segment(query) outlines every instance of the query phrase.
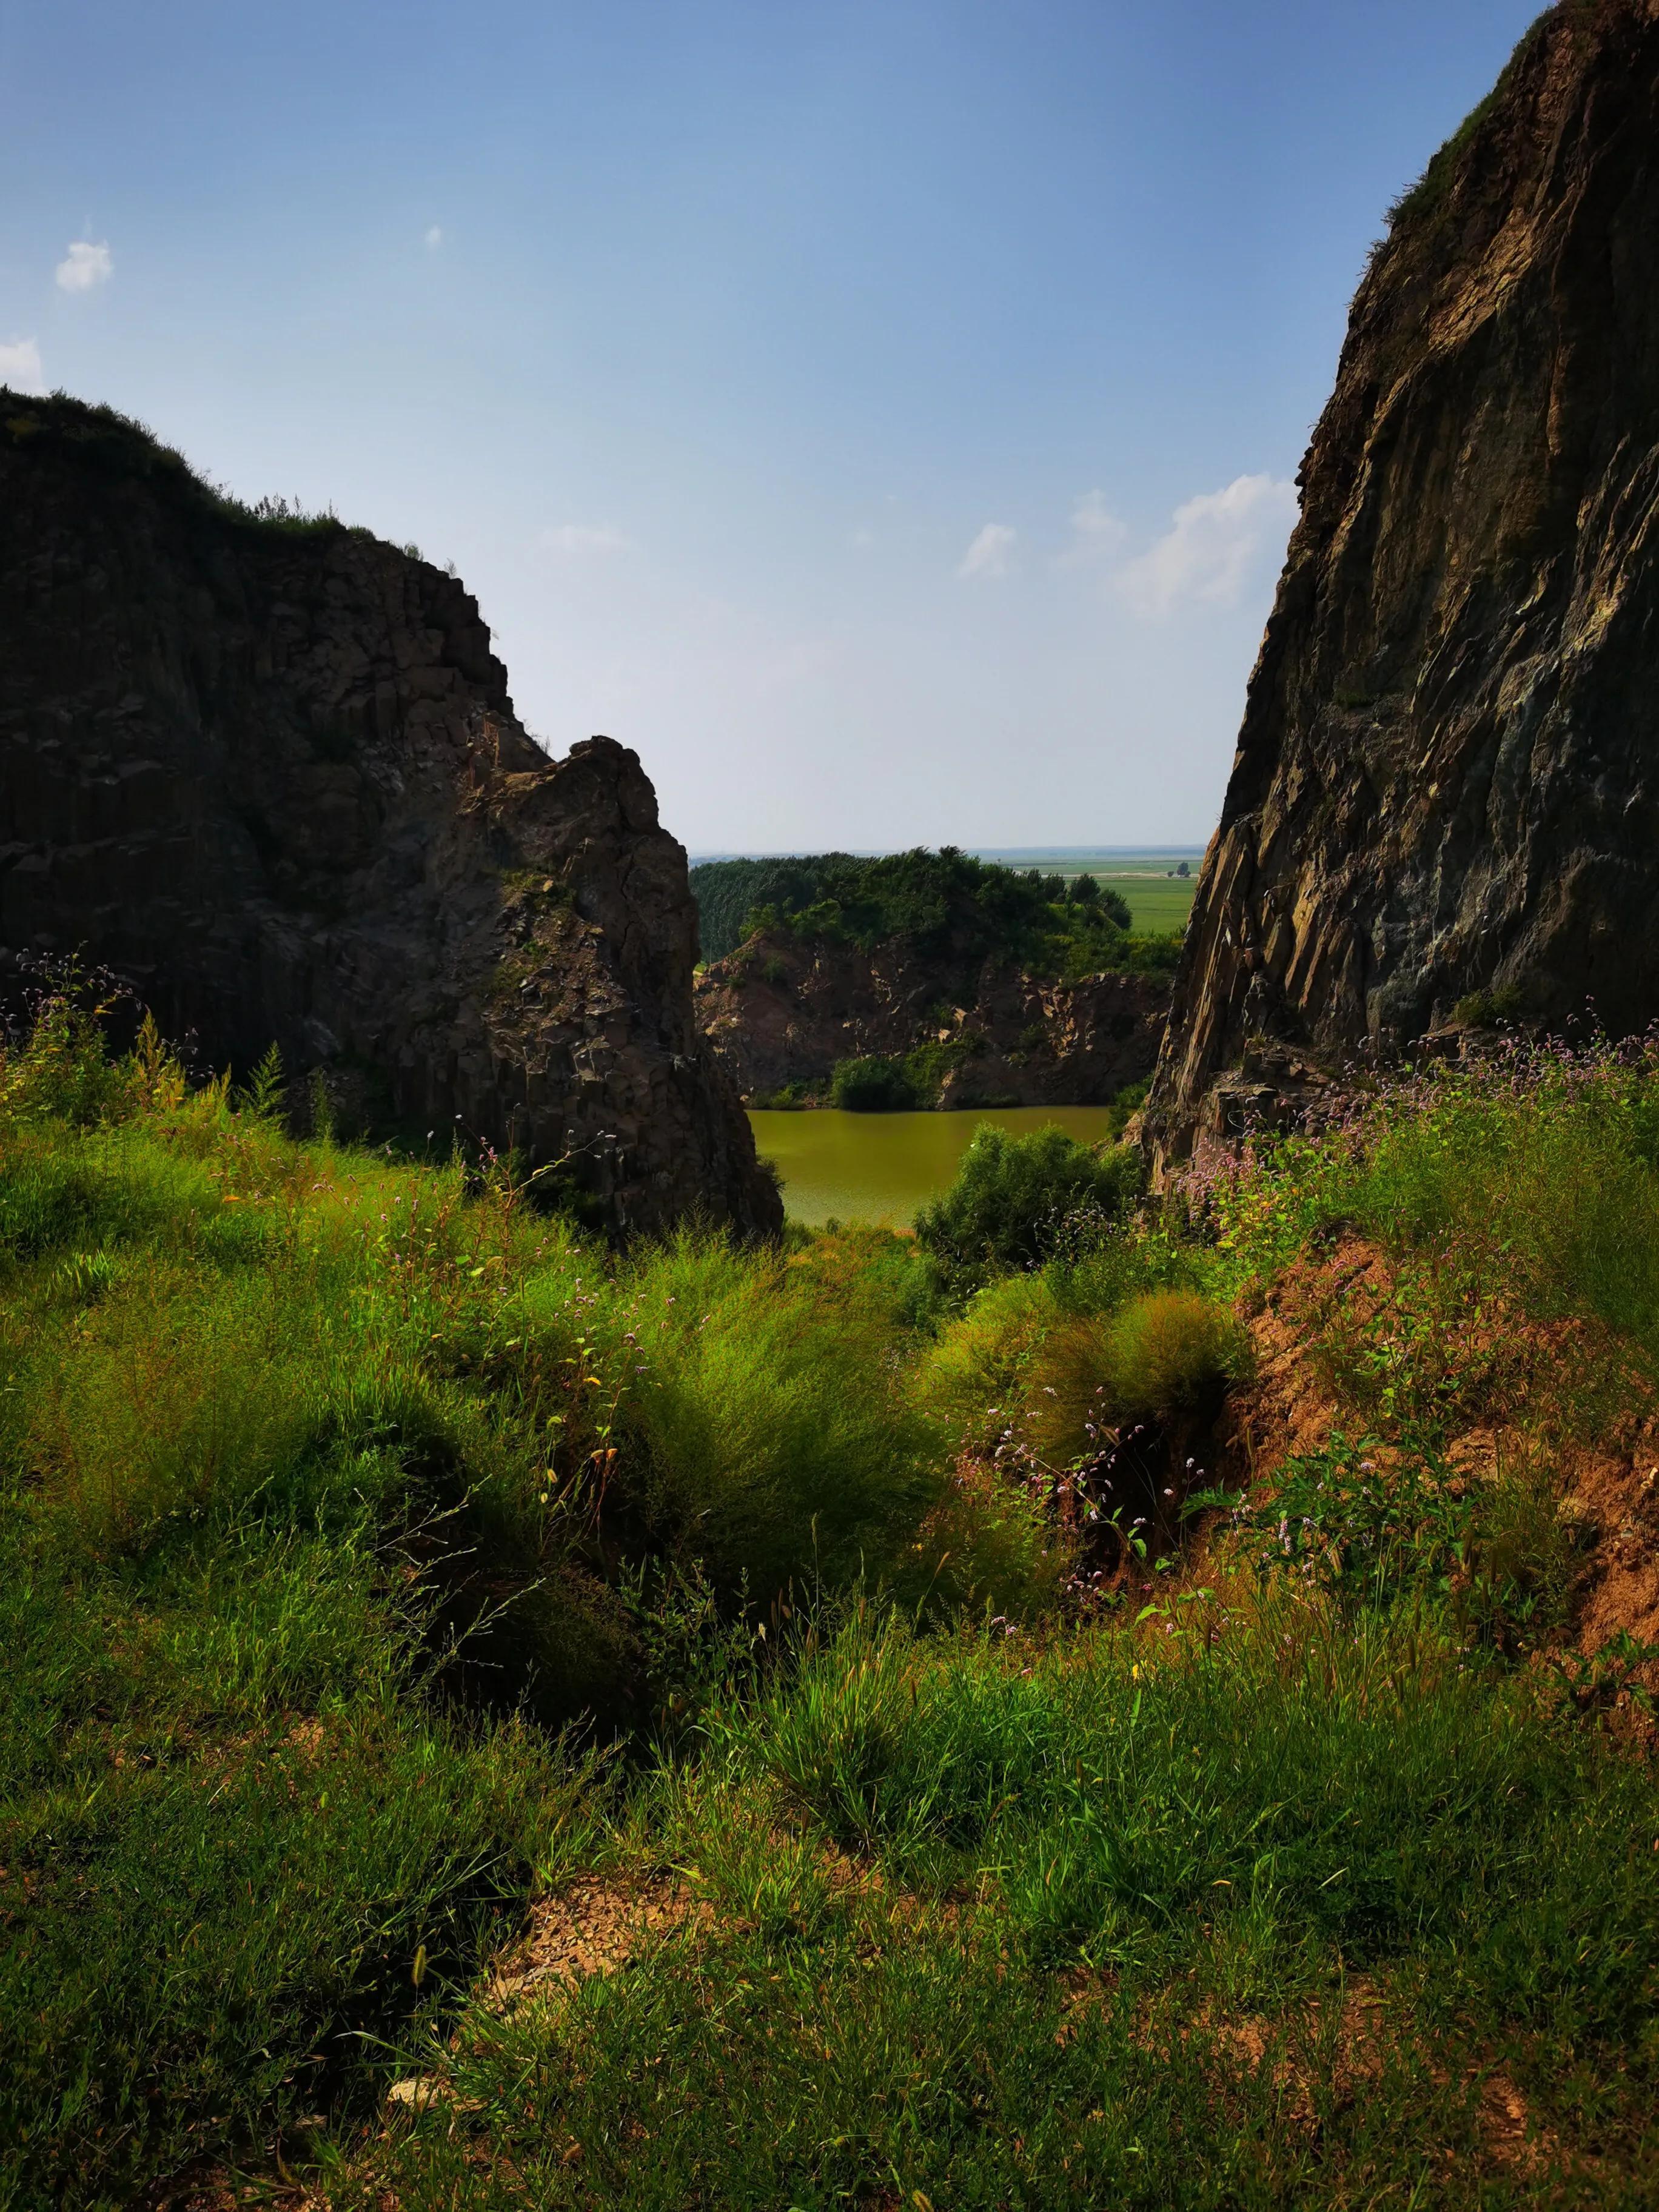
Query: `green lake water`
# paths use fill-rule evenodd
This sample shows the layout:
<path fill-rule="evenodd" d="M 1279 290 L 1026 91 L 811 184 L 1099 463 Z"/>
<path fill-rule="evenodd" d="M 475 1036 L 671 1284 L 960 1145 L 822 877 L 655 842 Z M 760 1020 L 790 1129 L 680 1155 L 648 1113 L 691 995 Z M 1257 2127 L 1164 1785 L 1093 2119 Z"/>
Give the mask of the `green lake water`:
<path fill-rule="evenodd" d="M 1109 1133 L 1109 1109 L 1103 1107 L 1029 1107 L 947 1112 L 857 1114 L 826 1109 L 791 1112 L 752 1110 L 749 1116 L 760 1154 L 775 1161 L 781 1172 L 787 1213 L 806 1225 L 818 1225 L 830 1218 L 910 1226 L 918 1205 L 949 1184 L 977 1126 L 988 1121 L 1018 1134 L 1054 1124 L 1083 1142 L 1097 1143 Z"/>

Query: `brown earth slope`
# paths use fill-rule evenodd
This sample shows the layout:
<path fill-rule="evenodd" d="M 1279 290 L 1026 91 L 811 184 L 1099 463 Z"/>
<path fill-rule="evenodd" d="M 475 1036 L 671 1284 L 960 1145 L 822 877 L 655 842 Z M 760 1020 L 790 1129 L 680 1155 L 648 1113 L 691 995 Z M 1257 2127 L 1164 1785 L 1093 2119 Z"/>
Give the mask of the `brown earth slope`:
<path fill-rule="evenodd" d="M 127 976 L 169 1033 L 196 1032 L 207 1062 L 246 1069 L 274 1040 L 300 1087 L 317 1075 L 353 1127 L 520 1146 L 537 1165 L 575 1153 L 573 1172 L 611 1231 L 657 1227 L 694 1209 L 750 1232 L 781 1224 L 777 1194 L 758 1170 L 747 1121 L 696 1035 L 690 1001 L 696 927 L 684 848 L 659 825 L 654 794 L 635 753 L 600 738 L 551 763 L 520 726 L 476 603 L 456 580 L 362 532 L 254 518 L 211 494 L 176 459 L 105 410 L 1 393 L 0 413 L 0 952 L 13 962 L 80 953 Z"/>
<path fill-rule="evenodd" d="M 1614 1031 L 1638 1030 L 1659 1014 L 1659 6 L 1655 0 L 1565 0 L 1534 27 L 1495 90 L 1401 204 L 1356 295 L 1334 392 L 1303 465 L 1303 510 L 1255 672 L 1222 819 L 1201 873 L 1149 1121 L 1166 1154 L 1188 1150 L 1214 1079 L 1264 1039 L 1335 1060 L 1357 1049 L 1398 1053 L 1485 993 L 1503 1010 L 1555 1027 L 1593 1005 Z"/>

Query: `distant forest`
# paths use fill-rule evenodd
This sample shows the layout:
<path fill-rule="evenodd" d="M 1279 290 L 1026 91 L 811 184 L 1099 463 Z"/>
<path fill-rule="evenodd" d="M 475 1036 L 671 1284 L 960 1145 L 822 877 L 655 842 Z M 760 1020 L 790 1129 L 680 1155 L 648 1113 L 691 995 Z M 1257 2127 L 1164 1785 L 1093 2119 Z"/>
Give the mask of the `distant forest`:
<path fill-rule="evenodd" d="M 921 957 L 975 965 L 989 957 L 1008 959 L 1030 974 L 1074 975 L 1111 969 L 1164 970 L 1174 965 L 1177 939 L 1132 936 L 1130 909 L 1120 894 L 1085 875 L 1072 880 L 982 860 L 949 846 L 872 858 L 835 853 L 814 856 L 708 861 L 690 870 L 690 884 L 698 904 L 702 955 L 708 960 L 721 959 L 760 931 L 872 947 L 900 939 Z"/>

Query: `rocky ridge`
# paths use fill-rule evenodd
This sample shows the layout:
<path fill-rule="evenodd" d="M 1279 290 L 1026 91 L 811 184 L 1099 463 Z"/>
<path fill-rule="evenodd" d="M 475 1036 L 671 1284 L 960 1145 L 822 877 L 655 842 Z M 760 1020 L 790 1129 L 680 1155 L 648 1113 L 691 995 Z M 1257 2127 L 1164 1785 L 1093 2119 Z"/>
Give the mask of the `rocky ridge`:
<path fill-rule="evenodd" d="M 451 575 L 361 531 L 241 509 L 199 483 L 177 458 L 109 410 L 0 395 L 0 951 L 12 960 L 80 955 L 127 976 L 167 1033 L 194 1032 L 208 1064 L 247 1069 L 275 1041 L 299 1096 L 317 1080 L 349 1127 L 520 1149 L 533 1166 L 554 1164 L 611 1233 L 656 1229 L 695 1212 L 745 1233 L 776 1230 L 782 1214 L 734 1095 L 696 1033 L 691 993 L 697 931 L 684 848 L 659 826 L 653 791 L 634 752 L 600 737 L 551 762 L 520 726 L 476 602 Z"/>
<path fill-rule="evenodd" d="M 1282 1116 L 1286 1097 L 1358 1053 L 1386 1060 L 1500 1013 L 1547 1030 L 1592 1012 L 1616 1034 L 1640 1029 L 1659 1011 L 1659 0 L 1565 0 L 1534 25 L 1497 87 L 1397 209 L 1354 301 L 1335 386 L 1300 472 L 1303 507 L 1255 672 L 1224 810 L 1200 880 L 1147 1121 L 1158 1153 L 1170 1159 L 1263 1106 Z"/>
<path fill-rule="evenodd" d="M 968 1006 L 957 1002 L 963 981 L 954 963 L 926 960 L 896 941 L 872 947 L 765 933 L 700 974 L 696 987 L 696 1017 L 711 1050 L 743 1097 L 759 1101 L 790 1087 L 823 1097 L 837 1061 L 869 1055 L 924 1055 L 939 1106 L 1102 1103 L 1151 1073 L 1162 1035 L 1168 988 L 1163 977 L 1107 973 L 1070 982 L 1035 980 L 1008 962 L 987 961 L 979 967 Z"/>

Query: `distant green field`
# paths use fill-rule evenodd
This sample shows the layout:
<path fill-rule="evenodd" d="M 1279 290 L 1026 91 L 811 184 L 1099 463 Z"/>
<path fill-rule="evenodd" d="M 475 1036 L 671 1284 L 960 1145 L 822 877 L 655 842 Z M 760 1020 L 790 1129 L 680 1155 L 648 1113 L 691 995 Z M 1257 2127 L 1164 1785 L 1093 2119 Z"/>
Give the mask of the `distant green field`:
<path fill-rule="evenodd" d="M 1196 874 L 1186 880 L 1101 872 L 1099 881 L 1119 890 L 1130 905 L 1133 929 L 1143 933 L 1179 933 L 1184 928 L 1191 906 L 1196 882 Z"/>
<path fill-rule="evenodd" d="M 1133 929 L 1145 933 L 1178 933 L 1184 928 L 1192 902 L 1202 853 L 1199 848 L 1179 848 L 1161 851 L 1119 848 L 975 849 L 978 858 L 1024 869 L 1034 866 L 1069 878 L 1086 872 L 1120 891 L 1130 906 Z M 1170 872 L 1184 861 L 1191 872 L 1186 879 L 1176 878 Z"/>

